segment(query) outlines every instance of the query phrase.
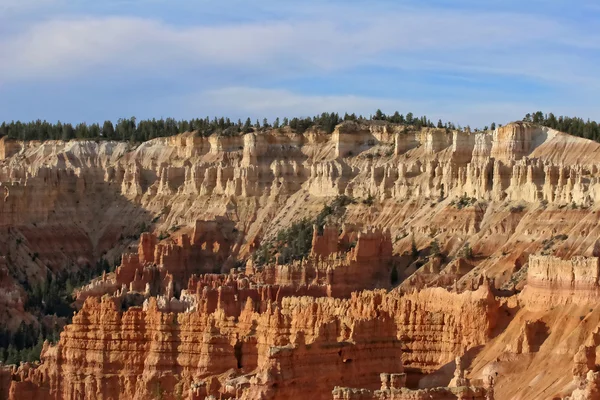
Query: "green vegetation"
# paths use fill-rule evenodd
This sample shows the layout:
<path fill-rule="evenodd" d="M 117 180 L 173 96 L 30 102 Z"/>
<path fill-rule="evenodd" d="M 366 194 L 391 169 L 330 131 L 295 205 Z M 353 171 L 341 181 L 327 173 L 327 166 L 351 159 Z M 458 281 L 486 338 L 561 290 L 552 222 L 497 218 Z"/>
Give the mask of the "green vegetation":
<path fill-rule="evenodd" d="M 460 256 L 468 260 L 471 260 L 473 257 L 473 251 L 469 243 L 466 243 L 461 250 Z"/>
<path fill-rule="evenodd" d="M 374 200 L 375 200 L 373 196 L 369 193 L 368 197 L 364 200 L 363 199 L 362 203 L 368 206 L 372 206 L 374 204 Z"/>
<path fill-rule="evenodd" d="M 329 133 L 333 132 L 336 125 L 344 121 L 381 121 L 415 127 L 417 129 L 424 127 L 451 129 L 463 129 L 450 122 L 439 121 L 435 124 L 425 116 L 417 117 L 410 112 L 404 115 L 397 111 L 389 116 L 378 109 L 373 116 L 365 117 L 347 113 L 342 117 L 337 113 L 324 113 L 313 117 L 276 119 L 271 123 L 265 118 L 261 124 L 258 120 L 253 124 L 250 118 L 236 122 L 224 117 L 210 119 L 209 117 L 178 121 L 172 118 L 137 121 L 135 117 L 119 119 L 116 123 L 107 120 L 102 124 L 92 124 L 80 123 L 75 125 L 61 122 L 53 123 L 39 120 L 30 122 L 13 121 L 1 123 L 0 128 L 0 136 L 7 136 L 12 139 L 25 140 L 69 140 L 73 139 L 112 140 L 140 142 L 159 137 L 166 137 L 185 132 L 195 132 L 200 136 L 206 137 L 215 134 L 223 136 L 235 136 L 240 134 L 259 131 L 270 128 L 279 129 L 286 127 L 297 133 L 302 133 L 313 127 L 317 127 Z M 597 122 L 583 119 L 563 116 L 557 117 L 553 113 L 547 114 L 538 111 L 527 115 L 522 120 L 547 126 L 577 136 L 600 142 L 600 128 Z M 490 129 L 495 129 L 497 124 L 491 123 Z"/>
<path fill-rule="evenodd" d="M 157 381 L 154 387 L 154 391 L 153 398 L 157 400 L 162 400 L 164 397 L 165 391 L 162 387 L 161 383 L 158 381 Z"/>
<path fill-rule="evenodd" d="M 166 232 L 161 232 L 158 237 L 158 240 L 164 240 L 170 237 L 170 235 Z"/>
<path fill-rule="evenodd" d="M 255 265 L 260 266 L 271 263 L 275 260 L 279 264 L 285 264 L 295 260 L 300 260 L 307 257 L 310 253 L 312 244 L 312 239 L 315 225 L 317 228 L 317 232 L 322 235 L 327 218 L 340 219 L 342 218 L 348 205 L 356 203 L 349 197 L 341 195 L 334 199 L 332 203 L 325 206 L 316 218 L 312 220 L 306 218 L 295 223 L 288 228 L 279 231 L 275 239 L 264 243 L 257 249 L 253 255 L 253 261 Z M 277 253 L 279 253 L 277 260 L 274 259 Z"/>
<path fill-rule="evenodd" d="M 50 315 L 56 315 L 59 317 L 71 317 L 73 310 L 69 305 L 73 301 L 72 296 L 74 289 L 88 283 L 94 278 L 100 276 L 105 272 L 113 272 L 117 265 L 112 266 L 104 259 L 100 259 L 95 265 L 81 268 L 76 272 L 70 272 L 66 270 L 58 274 L 53 274 L 48 271 L 46 280 L 39 285 L 31 287 L 25 285 L 27 292 L 27 298 L 26 309 L 33 314 Z"/>
<path fill-rule="evenodd" d="M 540 111 L 538 111 L 532 114 L 527 114 L 522 121 L 531 122 L 552 128 L 562 132 L 568 133 L 572 135 L 600 142 L 600 125 L 595 121 L 584 121 L 582 118 L 562 116 L 556 117 L 553 113 L 545 114 Z"/>
<path fill-rule="evenodd" d="M 277 235 L 276 241 L 279 249 L 280 249 L 277 263 L 281 265 L 286 264 L 294 260 L 299 260 L 308 256 L 311 249 L 314 222 L 307 219 L 304 219 L 299 222 L 284 230 L 280 231 Z"/>
<path fill-rule="evenodd" d="M 568 239 L 568 235 L 564 234 L 561 234 L 553 236 L 551 238 L 543 240 L 542 243 L 543 246 L 542 255 L 546 255 L 549 254 L 549 250 L 552 249 L 557 241 L 564 241 Z"/>
<path fill-rule="evenodd" d="M 523 205 L 517 205 L 519 206 L 514 206 L 510 208 L 511 213 L 519 213 L 523 211 L 526 207 Z"/>
<path fill-rule="evenodd" d="M 433 240 L 430 244 L 430 255 L 434 256 L 438 256 L 442 255 L 439 243 L 437 240 Z"/>
<path fill-rule="evenodd" d="M 412 257 L 416 259 L 417 258 L 419 257 L 419 253 L 420 253 L 415 241 L 414 236 L 414 234 L 413 234 L 411 242 L 411 253 Z"/>
<path fill-rule="evenodd" d="M 26 291 L 27 297 L 25 309 L 40 321 L 46 316 L 54 315 L 69 322 L 74 310 L 71 306 L 74 289 L 87 283 L 95 277 L 100 276 L 105 272 L 113 272 L 117 263 L 112 266 L 104 259 L 100 259 L 95 265 L 83 268 L 76 272 L 70 272 L 66 270 L 58 274 L 53 274 L 48 271 L 46 279 L 40 284 L 32 287 L 25 282 L 20 282 Z M 12 332 L 6 328 L 0 328 L 0 360 L 8 364 L 17 364 L 21 361 L 38 361 L 44 340 L 57 342 L 62 327 L 58 325 L 49 328 L 43 323 L 37 323 L 25 324 L 23 321 L 16 332 Z"/>
<path fill-rule="evenodd" d="M 73 139 L 110 140 L 140 142 L 160 137 L 166 137 L 185 132 L 195 132 L 200 136 L 207 137 L 213 134 L 224 136 L 236 136 L 244 133 L 255 132 L 270 128 L 279 129 L 286 127 L 297 133 L 302 133 L 313 127 L 317 127 L 328 133 L 332 133 L 337 125 L 344 121 L 358 121 L 379 120 L 397 124 L 412 125 L 418 128 L 425 126 L 434 127 L 431 121 L 424 116 L 419 118 L 414 117 L 411 112 L 404 116 L 397 112 L 390 116 L 384 114 L 378 109 L 375 115 L 367 118 L 353 114 L 346 114 L 342 117 L 337 113 L 323 113 L 319 116 L 300 118 L 283 118 L 282 123 L 277 117 L 271 125 L 265 117 L 261 125 L 258 120 L 253 124 L 250 118 L 236 122 L 224 117 L 210 119 L 209 117 L 178 121 L 172 118 L 145 120 L 138 121 L 135 117 L 119 119 L 116 123 L 107 120 L 102 124 L 92 124 L 80 123 L 75 125 L 61 122 L 53 123 L 39 120 L 30 122 L 13 121 L 9 122 L 3 122 L 0 126 L 0 136 L 7 136 L 12 139 L 25 140 L 69 140 Z M 455 129 L 454 125 L 446 122 L 443 127 Z"/>
<path fill-rule="evenodd" d="M 344 195 L 339 195 L 334 199 L 330 205 L 326 205 L 320 213 L 316 218 L 315 223 L 317 225 L 319 234 L 323 234 L 323 228 L 326 222 L 326 218 L 331 216 L 335 219 L 340 219 L 344 214 L 348 205 L 357 203 L 354 199 Z"/>
<path fill-rule="evenodd" d="M 467 194 L 465 194 L 459 198 L 458 201 L 453 200 L 450 204 L 453 206 L 456 206 L 456 208 L 461 209 L 467 207 L 476 203 L 478 199 L 474 198 L 470 198 L 465 195 Z"/>
<path fill-rule="evenodd" d="M 396 242 L 403 239 L 408 236 L 408 233 L 406 232 L 401 232 L 395 236 L 394 242 Z"/>
<path fill-rule="evenodd" d="M 357 246 L 357 240 L 353 241 L 344 246 L 344 250 L 347 252 L 353 249 Z"/>
<path fill-rule="evenodd" d="M 400 280 L 398 271 L 396 267 L 394 265 L 391 270 L 390 281 L 392 285 L 392 286 L 396 286 L 399 282 Z"/>
<path fill-rule="evenodd" d="M 378 109 L 375 114 L 372 118 L 372 120 L 384 121 L 396 124 L 400 124 L 414 126 L 418 129 L 422 127 L 436 127 L 426 116 L 419 117 L 415 117 L 412 112 L 407 113 L 405 117 L 397 111 L 391 115 L 385 115 L 382 111 Z M 438 128 L 456 129 L 456 126 L 452 123 L 443 123 L 440 119 L 437 124 Z"/>
<path fill-rule="evenodd" d="M 57 327 L 48 331 L 43 324 L 39 329 L 35 324 L 26 325 L 23 321 L 15 333 L 0 327 L 0 360 L 7 364 L 17 364 L 22 361 L 32 362 L 39 359 L 45 338 L 56 343 L 58 339 L 59 331 Z"/>

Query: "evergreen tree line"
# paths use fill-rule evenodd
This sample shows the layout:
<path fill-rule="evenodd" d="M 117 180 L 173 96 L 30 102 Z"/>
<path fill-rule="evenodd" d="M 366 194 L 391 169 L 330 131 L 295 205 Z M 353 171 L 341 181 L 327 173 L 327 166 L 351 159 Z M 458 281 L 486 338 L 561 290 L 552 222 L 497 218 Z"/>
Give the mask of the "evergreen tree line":
<path fill-rule="evenodd" d="M 72 272 L 66 269 L 61 272 L 54 275 L 48 271 L 46 279 L 41 284 L 30 287 L 26 287 L 27 297 L 26 310 L 35 314 L 48 315 L 56 315 L 59 317 L 71 317 L 73 310 L 70 305 L 73 301 L 72 296 L 73 292 L 76 288 L 88 283 L 96 277 L 100 276 L 105 272 L 113 272 L 117 265 L 111 266 L 107 260 L 101 258 L 95 265 L 82 268 L 75 272 Z"/>
<path fill-rule="evenodd" d="M 314 220 L 305 218 L 278 232 L 274 241 L 268 241 L 261 245 L 253 254 L 253 261 L 255 265 L 261 266 L 275 262 L 280 265 L 284 265 L 296 260 L 300 260 L 309 256 L 312 246 L 312 239 L 315 227 L 317 228 L 317 232 L 322 235 L 327 219 L 331 217 L 340 219 L 345 212 L 347 206 L 356 202 L 353 198 L 343 195 L 335 197 L 331 204 L 325 206 Z"/>
<path fill-rule="evenodd" d="M 69 140 L 73 139 L 110 140 L 141 142 L 160 137 L 166 137 L 185 132 L 195 132 L 200 136 L 207 137 L 213 134 L 225 136 L 234 136 L 251 132 L 258 132 L 264 129 L 290 127 L 295 133 L 302 133 L 313 127 L 317 127 L 331 134 L 337 125 L 344 121 L 367 121 L 372 120 L 413 126 L 418 129 L 424 127 L 462 130 L 462 126 L 440 120 L 435 123 L 425 116 L 418 117 L 410 112 L 405 115 L 396 112 L 387 116 L 379 109 L 373 115 L 366 117 L 354 114 L 323 113 L 317 116 L 302 118 L 277 118 L 270 123 L 266 118 L 254 122 L 250 119 L 233 121 L 226 117 L 202 118 L 178 121 L 172 118 L 137 121 L 135 117 L 127 119 L 121 118 L 115 123 L 106 120 L 102 125 L 81 123 L 74 125 L 60 122 L 54 123 L 39 120 L 30 122 L 3 122 L 0 126 L 0 136 L 7 136 L 12 139 L 25 140 Z M 574 117 L 557 116 L 539 111 L 532 114 L 527 114 L 523 120 L 547 126 L 580 137 L 600 141 L 600 128 L 597 122 Z M 489 126 L 485 126 L 482 130 L 495 129 L 497 124 L 493 123 Z"/>
<path fill-rule="evenodd" d="M 58 325 L 47 329 L 44 324 L 36 325 L 32 324 L 28 325 L 22 322 L 18 330 L 14 333 L 4 328 L 0 329 L 0 360 L 8 365 L 13 364 L 18 364 L 22 361 L 27 362 L 39 361 L 44 341 L 48 340 L 53 343 L 57 343 L 61 329 Z"/>
<path fill-rule="evenodd" d="M 582 118 L 562 116 L 556 117 L 553 113 L 545 114 L 540 111 L 538 111 L 532 114 L 526 114 L 522 121 L 531 122 L 552 128 L 562 132 L 568 133 L 572 135 L 600 142 L 600 128 L 598 123 L 589 119 L 585 122 Z"/>
<path fill-rule="evenodd" d="M 397 124 L 411 125 L 417 128 L 428 127 L 432 128 L 436 127 L 441 128 L 456 129 L 455 125 L 451 123 L 443 123 L 440 119 L 436 126 L 425 116 L 420 117 L 416 117 L 410 112 L 405 116 L 397 111 L 391 115 L 387 115 L 383 113 L 379 108 L 371 119 L 373 120 L 384 121 L 392 123 Z"/>
<path fill-rule="evenodd" d="M 346 114 L 342 117 L 337 113 L 323 113 L 317 116 L 302 118 L 277 118 L 270 123 L 265 117 L 261 123 L 258 119 L 254 122 L 250 119 L 233 121 L 226 117 L 185 120 L 177 121 L 173 118 L 145 120 L 138 121 L 134 116 L 128 119 L 121 118 L 114 124 L 110 121 L 106 121 L 101 125 L 96 123 L 92 124 L 80 123 L 74 126 L 69 123 L 58 122 L 54 123 L 39 120 L 30 122 L 3 122 L 0 126 L 0 136 L 6 136 L 12 139 L 27 141 L 32 140 L 66 140 L 77 139 L 100 140 L 111 140 L 141 142 L 160 137 L 166 137 L 185 132 L 196 132 L 200 136 L 207 137 L 213 134 L 225 136 L 233 136 L 272 128 L 276 129 L 288 126 L 297 133 L 303 133 L 311 127 L 318 127 L 331 134 L 337 125 L 344 121 L 356 121 L 379 120 L 399 124 L 414 125 L 418 128 L 426 126 L 431 127 L 436 126 L 427 117 L 414 117 L 411 112 L 405 116 L 397 112 L 392 115 L 388 116 L 377 110 L 376 114 L 367 118 L 353 114 Z M 443 123 L 440 119 L 436 127 L 452 129 L 457 128 L 451 123 Z"/>
<path fill-rule="evenodd" d="M 65 318 L 69 324 L 75 310 L 70 305 L 74 301 L 73 293 L 76 288 L 88 283 L 94 278 L 100 276 L 105 272 L 113 272 L 118 262 L 111 266 L 108 261 L 102 258 L 93 266 L 82 268 L 76 272 L 65 271 L 54 275 L 48 271 L 46 279 L 41 284 L 31 287 L 23 282 L 27 295 L 27 301 L 24 308 L 41 321 L 45 316 L 54 315 Z M 6 364 L 17 364 L 22 361 L 34 361 L 39 360 L 40 354 L 44 341 L 48 340 L 53 343 L 57 343 L 62 328 L 58 325 L 48 328 L 42 323 L 25 324 L 23 321 L 17 331 L 13 332 L 5 328 L 0 328 L 0 360 Z"/>

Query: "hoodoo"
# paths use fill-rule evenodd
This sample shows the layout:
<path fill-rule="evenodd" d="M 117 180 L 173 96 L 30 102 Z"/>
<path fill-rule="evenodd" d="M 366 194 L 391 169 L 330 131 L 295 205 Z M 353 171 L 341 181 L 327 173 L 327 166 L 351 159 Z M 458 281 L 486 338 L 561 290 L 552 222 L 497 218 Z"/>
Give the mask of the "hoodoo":
<path fill-rule="evenodd" d="M 0 139 L 0 314 L 6 323 L 0 340 L 19 338 L 19 347 L 1 348 L 0 398 L 9 400 L 152 399 L 329 400 L 600 399 L 600 367 L 596 364 L 600 335 L 600 224 L 600 144 L 528 122 L 517 122 L 488 131 L 457 130 L 362 120 L 343 122 L 328 132 L 314 126 L 299 134 L 289 127 L 248 129 L 246 133 L 199 135 L 194 131 L 139 143 L 103 140 L 31 141 Z M 17 356 L 39 336 L 39 360 Z"/>

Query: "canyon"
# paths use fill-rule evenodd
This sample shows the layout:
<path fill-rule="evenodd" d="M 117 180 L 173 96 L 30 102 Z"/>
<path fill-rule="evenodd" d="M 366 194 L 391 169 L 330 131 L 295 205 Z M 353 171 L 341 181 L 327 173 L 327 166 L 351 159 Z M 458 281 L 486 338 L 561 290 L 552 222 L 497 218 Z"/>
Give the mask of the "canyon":
<path fill-rule="evenodd" d="M 56 343 L 44 342 L 40 361 L 0 366 L 0 398 L 53 400 L 66 399 L 333 399 L 337 400 L 396 399 L 600 399 L 600 367 L 596 363 L 600 341 L 600 225 L 600 144 L 526 122 L 515 122 L 491 131 L 476 132 L 397 125 L 381 121 L 343 122 L 330 135 L 314 127 L 299 135 L 287 127 L 231 136 L 201 137 L 192 132 L 140 143 L 83 140 L 24 142 L 0 138 L 0 315 L 8 329 L 17 330 L 21 324 L 42 324 L 27 308 L 30 287 L 42 284 L 47 276 L 84 270 L 102 259 L 116 264 L 115 272 L 106 272 L 74 290 L 75 315 L 60 322 L 65 325 Z M 302 257 L 285 257 L 296 242 L 310 245 Z"/>

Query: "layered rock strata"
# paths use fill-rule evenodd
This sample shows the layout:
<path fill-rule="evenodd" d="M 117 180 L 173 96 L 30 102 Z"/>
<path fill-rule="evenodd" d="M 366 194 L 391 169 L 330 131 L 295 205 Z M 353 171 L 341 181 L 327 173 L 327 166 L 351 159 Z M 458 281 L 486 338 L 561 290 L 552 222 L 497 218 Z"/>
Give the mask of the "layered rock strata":
<path fill-rule="evenodd" d="M 563 260 L 557 257 L 549 256 L 530 256 L 527 273 L 527 285 L 521 297 L 530 309 L 536 308 L 549 309 L 561 305 L 575 304 L 582 305 L 594 303 L 600 296 L 600 257 L 578 257 L 568 260 Z"/>
<path fill-rule="evenodd" d="M 202 138 L 188 133 L 135 145 L 109 142 L 1 142 L 0 258 L 0 312 L 16 329 L 21 320 L 29 321 L 22 282 L 39 283 L 47 274 L 84 268 L 102 256 L 110 260 L 124 252 L 118 271 L 98 279 L 77 292 L 82 308 L 56 345 L 43 347 L 42 364 L 0 369 L 0 393 L 12 399 L 206 398 L 278 399 L 311 398 L 485 398 L 595 398 L 598 371 L 593 360 L 600 313 L 595 304 L 598 293 L 598 213 L 600 144 L 525 123 L 513 123 L 492 132 L 453 132 L 440 129 L 415 129 L 376 122 L 367 124 L 343 123 L 331 136 L 313 129 L 300 136 L 285 129 L 239 136 Z M 346 229 L 326 225 L 322 235 L 314 234 L 312 254 L 300 263 L 259 267 L 242 263 L 262 240 L 274 239 L 278 231 L 303 218 L 313 218 L 339 194 L 354 199 L 343 214 Z M 371 289 L 392 287 L 392 271 L 404 284 L 392 292 Z M 380 387 L 380 373 L 390 373 L 387 387 Z M 493 392 L 485 381 L 494 376 Z M 455 374 L 454 363 L 465 368 Z"/>
<path fill-rule="evenodd" d="M 374 390 L 381 370 L 402 371 L 403 362 L 412 370 L 434 370 L 453 359 L 455 353 L 461 353 L 488 340 L 497 307 L 488 285 L 473 293 L 453 294 L 440 289 L 432 289 L 408 297 L 382 291 L 357 293 L 347 300 L 328 298 L 284 297 L 279 304 L 270 302 L 263 312 L 249 297 L 239 317 L 229 317 L 222 307 L 211 313 L 195 310 L 177 313 L 161 311 L 153 297 L 143 306 L 121 311 L 122 303 L 116 298 L 89 298 L 62 335 L 58 345 L 44 347 L 41 366 L 15 372 L 10 399 L 20 399 L 25 392 L 47 399 L 118 398 L 147 398 L 160 388 L 168 399 L 180 391 L 183 398 L 195 395 L 199 381 L 215 393 L 229 393 L 235 386 L 235 395 L 245 399 L 310 397 L 328 399 L 334 386 L 358 385 Z M 457 313 L 446 307 L 451 299 L 464 310 L 471 309 L 471 313 Z M 427 301 L 438 306 L 421 312 Z M 221 383 L 209 384 L 214 379 Z"/>
<path fill-rule="evenodd" d="M 11 276 L 40 283 L 48 271 L 59 272 L 72 265 L 83 269 L 103 255 L 111 262 L 149 225 L 160 235 L 185 226 L 193 229 L 197 220 L 212 221 L 218 216 L 232 222 L 239 235 L 228 244 L 234 257 L 246 257 L 256 239 L 271 237 L 298 218 L 311 217 L 336 196 L 343 194 L 359 199 L 375 199 L 372 207 L 360 203 L 349 208 L 346 222 L 385 227 L 391 232 L 395 252 L 408 251 L 413 237 L 419 247 L 426 246 L 433 234 L 448 253 L 460 252 L 459 242 L 468 241 L 477 253 L 502 261 L 483 261 L 488 276 L 498 277 L 504 284 L 515 261 L 510 257 L 524 258 L 543 247 L 542 240 L 564 232 L 570 238 L 556 248 L 560 256 L 591 255 L 597 237 L 594 226 L 587 221 L 595 218 L 593 209 L 580 208 L 594 206 L 599 193 L 598 170 L 594 156 L 600 149 L 596 143 L 525 123 L 513 123 L 492 132 L 462 132 L 428 128 L 421 130 L 375 122 L 341 124 L 331 136 L 313 129 L 300 136 L 285 129 L 251 133 L 238 137 L 197 137 L 192 133 L 152 140 L 135 146 L 126 143 L 81 141 L 14 142 L 4 138 L 0 147 L 0 181 L 3 200 L 0 204 L 0 226 L 8 229 L 5 241 L 0 242 L 0 253 L 10 255 Z M 451 204 L 463 197 L 477 199 L 477 204 L 458 209 Z M 541 239 L 525 246 L 524 239 L 532 236 Z M 508 208 L 522 211 L 507 213 Z M 550 209 L 539 209 L 545 203 Z"/>
<path fill-rule="evenodd" d="M 224 303 L 243 304 L 247 296 L 261 297 L 259 287 L 264 287 L 276 295 L 272 300 L 280 299 L 285 296 L 300 295 L 347 297 L 354 291 L 376 287 L 390 287 L 392 244 L 389 231 L 372 228 L 357 232 L 346 226 L 338 238 L 338 227 L 326 226 L 321 236 L 315 228 L 311 255 L 306 259 L 285 265 L 272 264 L 256 268 L 250 259 L 244 269 L 231 269 L 227 275 L 209 274 L 219 265 L 226 264 L 231 245 L 226 236 L 234 235 L 231 227 L 216 223 L 213 228 L 214 233 L 207 237 L 199 233 L 208 223 L 204 221 L 197 221 L 192 236 L 182 234 L 170 243 L 161 243 L 155 235 L 146 232 L 141 235 L 137 253 L 124 254 L 113 278 L 106 276 L 79 290 L 76 297 L 81 304 L 89 295 L 113 294 L 120 290 L 161 295 L 171 299 L 176 292 L 195 293 L 206 298 L 212 292 Z M 230 295 L 234 295 L 230 301 L 223 300 Z"/>
<path fill-rule="evenodd" d="M 442 387 L 426 389 L 410 389 L 406 387 L 406 374 L 402 373 L 383 373 L 380 375 L 381 383 L 381 389 L 373 391 L 366 389 L 355 389 L 351 388 L 337 387 L 333 390 L 332 395 L 333 400 L 431 400 L 429 399 L 442 400 L 468 399 L 475 400 L 494 400 L 493 383 L 493 377 L 487 377 L 486 386 L 471 386 L 469 380 L 465 378 L 461 365 L 457 357 L 455 377 L 450 383 L 449 387 Z"/>

